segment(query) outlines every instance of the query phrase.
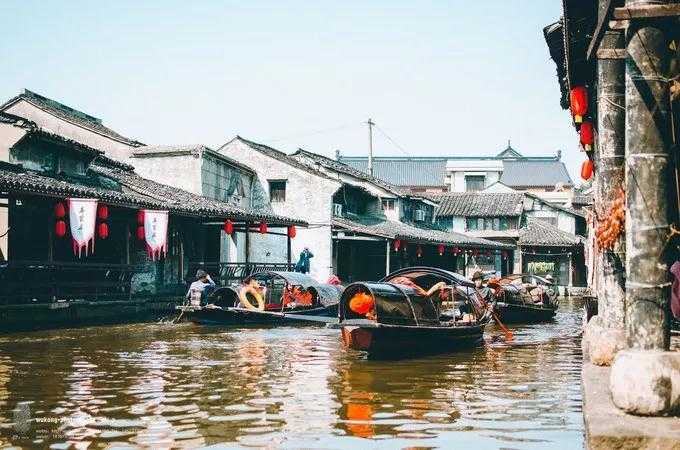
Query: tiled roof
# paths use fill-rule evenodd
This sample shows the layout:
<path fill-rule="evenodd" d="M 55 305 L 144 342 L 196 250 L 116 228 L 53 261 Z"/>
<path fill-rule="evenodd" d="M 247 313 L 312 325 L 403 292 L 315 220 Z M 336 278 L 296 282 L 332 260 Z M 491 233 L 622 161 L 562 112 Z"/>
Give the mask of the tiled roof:
<path fill-rule="evenodd" d="M 413 242 L 439 244 L 457 245 L 468 247 L 495 249 L 508 249 L 512 246 L 491 241 L 486 239 L 476 238 L 459 233 L 420 228 L 400 222 L 392 221 L 374 217 L 360 217 L 344 218 L 334 217 L 332 221 L 332 225 L 343 229 L 363 234 L 391 239 L 401 239 Z"/>
<path fill-rule="evenodd" d="M 142 144 L 139 142 L 125 137 L 103 125 L 102 121 L 99 119 L 26 89 L 23 93 L 11 99 L 0 106 L 0 110 L 4 110 L 19 101 L 24 100 L 38 108 L 60 118 L 73 123 L 110 138 L 134 147 Z"/>
<path fill-rule="evenodd" d="M 202 144 L 195 144 L 193 145 L 154 145 L 138 147 L 132 153 L 132 158 L 156 157 L 178 155 L 201 155 L 205 153 L 242 169 L 248 172 L 254 172 L 251 168 L 241 163 Z"/>
<path fill-rule="evenodd" d="M 406 194 L 396 186 L 377 177 L 371 176 L 364 172 L 348 165 L 321 155 L 300 149 L 290 156 L 304 163 L 304 158 L 311 159 L 315 163 L 329 170 L 344 174 L 376 185 L 399 196 Z"/>
<path fill-rule="evenodd" d="M 373 159 L 373 172 L 374 176 L 397 186 L 444 186 L 447 158 L 396 158 L 382 157 Z M 364 173 L 368 173 L 368 162 L 366 157 L 348 157 L 340 156 L 339 161 Z"/>
<path fill-rule="evenodd" d="M 239 220 L 268 221 L 272 223 L 289 224 L 304 224 L 303 221 L 283 217 L 261 211 L 248 210 L 196 195 L 183 190 L 154 182 L 143 178 L 128 170 L 105 165 L 111 161 L 106 158 L 103 164 L 94 164 L 90 166 L 90 175 L 87 179 L 75 180 L 62 177 L 51 177 L 25 170 L 19 166 L 7 163 L 0 163 L 0 190 L 34 194 L 54 195 L 68 197 L 78 196 L 95 198 L 114 204 L 131 207 L 165 209 L 178 214 L 201 217 L 227 217 Z M 120 189 L 108 186 L 100 177 L 108 178 L 120 183 Z"/>
<path fill-rule="evenodd" d="M 330 178 L 324 173 L 298 161 L 287 154 L 281 151 L 265 145 L 254 142 L 237 135 L 232 141 L 237 140 L 245 144 L 254 150 L 269 157 L 285 163 L 291 166 L 324 178 Z M 229 142 L 218 149 L 219 154 L 224 154 L 219 150 L 221 150 L 229 144 Z"/>
<path fill-rule="evenodd" d="M 503 162 L 504 169 L 499 181 L 507 186 L 514 188 L 529 187 L 555 187 L 556 184 L 561 183 L 567 186 L 572 186 L 573 182 L 563 162 L 558 160 L 546 161 L 521 160 L 507 160 Z"/>
<path fill-rule="evenodd" d="M 524 194 L 519 192 L 515 193 L 492 193 L 467 192 L 463 193 L 448 193 L 435 196 L 435 199 L 440 203 L 436 213 L 436 217 L 450 217 L 454 216 L 463 217 L 486 217 L 517 216 L 522 215 Z"/>
<path fill-rule="evenodd" d="M 584 241 L 582 237 L 562 231 L 555 226 L 547 222 L 537 218 L 529 218 L 526 226 L 520 229 L 518 242 L 520 246 L 543 246 L 572 247 L 582 245 Z"/>

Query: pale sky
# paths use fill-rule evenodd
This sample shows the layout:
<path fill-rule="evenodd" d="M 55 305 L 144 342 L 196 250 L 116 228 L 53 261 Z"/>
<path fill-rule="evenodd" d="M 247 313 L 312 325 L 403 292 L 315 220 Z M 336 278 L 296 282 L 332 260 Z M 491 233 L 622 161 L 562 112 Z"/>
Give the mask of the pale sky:
<path fill-rule="evenodd" d="M 27 88 L 103 119 L 103 123 L 124 135 L 149 144 L 206 144 L 216 148 L 237 134 L 289 152 L 301 148 L 331 156 L 336 148 L 348 155 L 367 154 L 367 118 L 371 117 L 397 144 L 375 131 L 375 155 L 483 155 L 499 153 L 511 139 L 513 147 L 525 155 L 552 154 L 560 148 L 575 183 L 584 154 L 579 152 L 578 137 L 570 123 L 569 112 L 561 110 L 555 69 L 542 35 L 542 28 L 560 17 L 560 0 L 354 1 L 146 1 L 120 0 L 108 2 L 76 1 L 1 0 L 0 5 L 0 61 L 0 99 L 6 100 Z"/>

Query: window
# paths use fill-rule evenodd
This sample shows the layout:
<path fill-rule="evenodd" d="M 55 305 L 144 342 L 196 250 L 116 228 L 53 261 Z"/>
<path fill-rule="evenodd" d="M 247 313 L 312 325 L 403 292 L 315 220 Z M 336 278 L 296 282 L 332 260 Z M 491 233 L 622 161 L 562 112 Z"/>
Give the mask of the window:
<path fill-rule="evenodd" d="M 246 196 L 246 192 L 244 188 L 241 173 L 235 169 L 214 157 L 208 155 L 204 155 L 202 171 L 202 181 L 203 195 L 210 198 L 222 201 L 229 201 L 233 199 L 237 201 Z"/>
<path fill-rule="evenodd" d="M 534 218 L 545 222 L 550 224 L 554 226 L 557 226 L 557 217 L 535 217 L 534 215 Z"/>
<path fill-rule="evenodd" d="M 269 180 L 269 185 L 270 201 L 273 203 L 286 202 L 286 180 Z"/>
<path fill-rule="evenodd" d="M 469 175 L 465 177 L 466 191 L 469 192 L 480 191 L 484 189 L 485 185 L 485 175 Z"/>
<path fill-rule="evenodd" d="M 395 200 L 393 199 L 383 199 L 382 202 L 382 209 L 385 211 L 393 211 L 395 208 Z"/>

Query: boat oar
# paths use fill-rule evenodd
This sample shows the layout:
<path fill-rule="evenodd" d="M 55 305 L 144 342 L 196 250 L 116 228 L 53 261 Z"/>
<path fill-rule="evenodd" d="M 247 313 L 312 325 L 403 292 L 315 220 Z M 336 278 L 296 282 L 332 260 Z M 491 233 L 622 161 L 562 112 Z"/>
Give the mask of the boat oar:
<path fill-rule="evenodd" d="M 491 314 L 494 320 L 498 325 L 504 333 L 507 341 L 512 340 L 514 338 L 513 334 L 502 322 L 499 317 L 497 313 L 492 309 Z M 488 309 L 488 302 L 480 295 L 478 290 L 475 287 L 475 292 L 482 305 Z"/>

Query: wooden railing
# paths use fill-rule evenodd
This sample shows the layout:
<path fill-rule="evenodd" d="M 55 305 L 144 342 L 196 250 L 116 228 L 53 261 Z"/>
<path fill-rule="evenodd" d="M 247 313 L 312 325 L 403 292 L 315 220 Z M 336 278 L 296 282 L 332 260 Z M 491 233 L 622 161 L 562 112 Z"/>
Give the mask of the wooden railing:
<path fill-rule="evenodd" d="M 202 269 L 208 272 L 215 281 L 224 286 L 241 282 L 246 278 L 256 273 L 267 271 L 292 271 L 295 264 L 281 263 L 259 262 L 240 263 L 238 262 L 220 262 L 210 263 L 190 262 L 189 278 L 193 278 L 198 269 Z"/>
<path fill-rule="evenodd" d="M 129 300 L 131 291 L 131 279 L 135 272 L 135 266 L 123 264 L 58 263 L 54 262 L 49 263 L 37 261 L 13 261 L 0 263 L 0 304 L 47 303 L 62 300 L 77 300 L 81 299 L 90 301 L 105 300 Z"/>

